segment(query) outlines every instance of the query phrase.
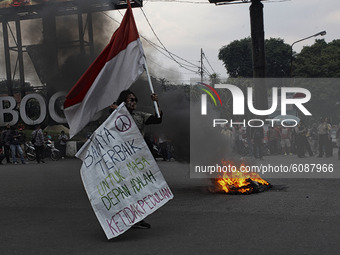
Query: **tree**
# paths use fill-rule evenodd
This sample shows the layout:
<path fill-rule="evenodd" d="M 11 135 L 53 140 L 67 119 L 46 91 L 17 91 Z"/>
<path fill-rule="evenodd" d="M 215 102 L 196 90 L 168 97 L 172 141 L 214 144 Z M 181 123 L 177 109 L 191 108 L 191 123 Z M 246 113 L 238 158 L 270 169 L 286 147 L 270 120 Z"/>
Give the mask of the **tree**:
<path fill-rule="evenodd" d="M 222 47 L 219 51 L 218 58 L 224 62 L 224 65 L 230 77 L 234 78 L 239 77 L 252 77 L 252 64 L 251 45 L 251 41 L 250 37 L 239 40 L 235 40 L 228 45 Z"/>
<path fill-rule="evenodd" d="M 320 117 L 328 116 L 331 121 L 334 124 L 339 122 L 340 108 L 338 103 L 340 96 L 340 89 L 338 79 L 315 79 L 318 78 L 340 78 L 340 40 L 338 39 L 328 43 L 322 39 L 314 41 L 316 42 L 312 45 L 303 47 L 300 53 L 295 56 L 293 63 L 293 77 L 300 77 L 315 78 L 310 81 L 304 87 L 310 91 L 312 95 L 312 100 L 306 105 L 311 111 L 315 121 Z"/>
<path fill-rule="evenodd" d="M 296 56 L 293 62 L 293 76 L 295 77 L 322 78 L 320 77 L 329 78 L 336 78 L 340 77 L 340 40 L 338 39 L 331 42 L 327 44 L 323 39 L 320 39 L 315 41 L 314 45 L 303 47 L 302 51 Z"/>
<path fill-rule="evenodd" d="M 222 47 L 219 51 L 218 58 L 223 61 L 228 73 L 230 77 L 234 78 L 241 77 L 253 77 L 252 64 L 252 55 L 251 38 L 249 37 L 240 40 L 236 40 L 232 42 L 228 45 Z M 266 77 L 290 77 L 290 58 L 291 54 L 290 49 L 290 45 L 286 44 L 283 39 L 277 38 L 271 38 L 265 40 L 266 61 Z"/>
<path fill-rule="evenodd" d="M 282 39 L 271 38 L 266 40 L 265 41 L 266 66 L 266 73 L 267 77 L 275 78 L 278 77 L 282 78 L 283 77 L 290 77 L 290 65 L 291 53 L 291 49 L 290 45 L 286 44 Z"/>
<path fill-rule="evenodd" d="M 214 74 L 209 75 L 209 79 L 212 86 L 213 85 L 217 84 L 221 82 L 220 75 L 216 73 L 212 73 Z"/>

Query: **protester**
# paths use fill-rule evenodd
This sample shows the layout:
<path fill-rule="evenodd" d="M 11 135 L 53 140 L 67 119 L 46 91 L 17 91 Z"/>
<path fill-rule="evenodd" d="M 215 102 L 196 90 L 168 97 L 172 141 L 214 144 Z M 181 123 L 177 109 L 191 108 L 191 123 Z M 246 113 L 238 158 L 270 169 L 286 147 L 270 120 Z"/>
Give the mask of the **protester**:
<path fill-rule="evenodd" d="M 2 136 L 0 136 L 0 164 L 2 164 L 2 162 L 5 157 L 4 153 L 3 146 Z"/>
<path fill-rule="evenodd" d="M 21 125 L 18 129 L 19 137 L 19 143 L 23 152 L 25 152 L 26 135 L 23 131 L 24 128 Z M 24 154 L 25 156 L 25 153 Z"/>
<path fill-rule="evenodd" d="M 43 159 L 44 158 L 48 156 L 48 145 L 52 138 L 48 133 L 47 131 L 43 131 L 43 157 L 44 155 Z"/>
<path fill-rule="evenodd" d="M 145 132 L 145 125 L 154 124 L 160 124 L 162 121 L 162 113 L 159 108 L 161 117 L 159 118 L 153 114 L 139 111 L 135 111 L 137 104 L 138 100 L 136 96 L 133 92 L 129 90 L 122 91 L 118 98 L 116 104 L 114 103 L 111 107 L 111 109 L 115 109 L 117 106 L 123 102 L 125 102 L 125 105 L 135 121 L 138 128 L 143 136 L 144 136 Z M 152 101 L 156 101 L 159 109 L 158 100 L 158 95 L 156 94 L 152 94 L 151 97 Z"/>
<path fill-rule="evenodd" d="M 327 126 L 328 131 L 326 143 L 326 157 L 331 157 L 333 154 L 333 147 L 332 143 L 331 132 L 332 126 L 328 118 L 326 118 L 325 121 L 326 122 L 328 127 Z"/>
<path fill-rule="evenodd" d="M 230 127 L 227 126 L 229 125 L 224 125 L 224 126 L 221 131 L 221 134 L 225 136 L 227 144 L 227 152 L 230 153 L 232 152 L 233 146 L 233 138 L 232 131 Z M 249 141 L 248 145 L 252 144 Z M 247 146 L 250 147 L 252 146 Z"/>
<path fill-rule="evenodd" d="M 291 153 L 293 154 L 297 154 L 297 137 L 296 128 L 291 128 Z"/>
<path fill-rule="evenodd" d="M 318 157 L 323 157 L 324 153 L 326 155 L 327 146 L 329 131 L 330 133 L 330 128 L 327 122 L 326 123 L 326 118 L 320 118 L 320 123 L 318 127 L 319 145 L 319 153 Z"/>
<path fill-rule="evenodd" d="M 262 160 L 263 158 L 263 147 L 264 131 L 263 127 L 253 127 L 252 130 L 251 134 L 253 145 L 253 149 L 254 157 Z"/>
<path fill-rule="evenodd" d="M 53 139 L 52 138 L 48 133 L 49 132 L 45 131 L 43 133 L 44 140 L 44 144 L 47 144 L 49 140 Z"/>
<path fill-rule="evenodd" d="M 318 150 L 318 138 L 319 140 L 318 131 L 317 124 L 315 123 L 313 123 L 312 127 L 309 132 L 310 135 L 309 136 L 311 140 L 311 148 L 314 154 L 317 154 Z"/>
<path fill-rule="evenodd" d="M 248 155 L 251 156 L 253 155 L 253 149 L 251 139 L 251 128 L 252 127 L 248 126 L 246 128 L 246 137 L 248 145 Z"/>
<path fill-rule="evenodd" d="M 235 153 L 242 154 L 242 150 L 241 152 L 242 146 L 242 131 L 241 126 L 237 125 L 235 126 L 233 126 L 232 129 L 233 145 L 234 145 L 233 149 Z"/>
<path fill-rule="evenodd" d="M 8 165 L 12 163 L 10 160 L 10 145 L 9 136 L 11 131 L 10 126 L 11 125 L 7 124 L 5 129 L 3 130 L 1 134 L 1 138 L 4 148 L 4 154 Z"/>
<path fill-rule="evenodd" d="M 68 138 L 68 137 L 63 130 L 62 130 L 58 138 L 60 147 L 61 154 L 61 158 L 64 159 L 66 156 L 66 146 Z"/>
<path fill-rule="evenodd" d="M 36 157 L 37 163 L 41 163 L 39 162 L 45 163 L 43 159 L 44 142 L 44 138 L 42 130 L 40 127 L 40 125 L 37 125 L 35 130 L 32 133 L 32 142 L 35 148 L 36 153 Z"/>
<path fill-rule="evenodd" d="M 163 156 L 163 161 L 170 161 L 171 159 L 171 144 L 169 140 L 165 134 L 163 133 L 161 133 L 159 137 L 159 145 L 161 150 L 162 158 Z"/>
<path fill-rule="evenodd" d="M 3 145 L 0 143 L 0 165 L 2 165 L 2 162 L 5 157 L 3 149 Z"/>
<path fill-rule="evenodd" d="M 303 121 L 300 121 L 300 122 L 296 128 L 297 138 L 296 136 L 297 148 L 297 156 L 301 158 L 301 157 L 305 157 L 305 151 L 307 150 L 309 154 L 309 156 L 313 156 L 313 152 L 312 151 L 309 143 L 306 136 L 307 134 L 307 129 Z"/>
<path fill-rule="evenodd" d="M 24 157 L 24 155 L 19 142 L 20 136 L 17 130 L 12 125 L 9 135 L 10 147 L 12 155 L 12 161 L 14 164 L 18 164 L 16 156 L 18 154 L 20 157 L 22 164 L 26 164 Z"/>
<path fill-rule="evenodd" d="M 339 123 L 336 133 L 336 139 L 338 150 L 338 160 L 340 160 L 340 125 Z"/>
<path fill-rule="evenodd" d="M 278 154 L 278 151 L 280 135 L 279 129 L 276 127 L 273 126 L 269 128 L 268 133 L 268 140 L 270 153 L 271 155 L 275 155 Z"/>
<path fill-rule="evenodd" d="M 304 145 L 303 138 L 304 137 L 306 133 L 305 126 L 304 126 L 301 121 L 295 128 L 296 132 L 296 141 L 297 151 L 297 155 L 299 158 L 304 157 L 305 157 L 305 149 Z"/>
<path fill-rule="evenodd" d="M 145 130 L 145 125 L 154 124 L 160 124 L 162 121 L 162 115 L 163 115 L 160 109 L 158 102 L 158 95 L 156 94 L 151 94 L 151 100 L 157 102 L 157 105 L 160 113 L 160 117 L 159 119 L 156 115 L 152 115 L 151 113 L 149 113 L 139 111 L 135 111 L 137 107 L 137 104 L 138 100 L 136 96 L 132 91 L 128 90 L 125 90 L 120 93 L 116 103 L 115 101 L 110 107 L 110 111 L 112 111 L 116 109 L 122 102 L 124 102 L 127 109 L 133 118 L 138 128 L 143 136 L 144 136 Z M 134 228 L 148 229 L 152 226 L 151 225 L 143 220 L 133 225 Z"/>
<path fill-rule="evenodd" d="M 282 127 L 280 131 L 281 143 L 282 152 L 284 152 L 284 155 L 292 155 L 291 150 L 291 132 L 289 128 L 287 127 Z"/>

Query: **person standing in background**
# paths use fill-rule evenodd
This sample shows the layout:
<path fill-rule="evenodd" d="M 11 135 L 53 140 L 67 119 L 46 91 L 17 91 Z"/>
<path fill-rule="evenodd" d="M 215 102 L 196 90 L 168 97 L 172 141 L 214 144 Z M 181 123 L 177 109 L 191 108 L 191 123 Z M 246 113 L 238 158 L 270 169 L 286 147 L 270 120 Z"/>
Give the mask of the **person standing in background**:
<path fill-rule="evenodd" d="M 291 133 L 289 128 L 287 127 L 282 127 L 281 130 L 281 145 L 282 151 L 284 154 L 285 155 L 292 155 L 291 150 Z"/>
<path fill-rule="evenodd" d="M 318 127 L 319 147 L 319 153 L 318 157 L 323 157 L 324 153 L 325 155 L 327 151 L 327 147 L 328 135 L 330 131 L 330 128 L 327 123 L 325 118 L 321 118 L 320 121 L 320 123 Z"/>
<path fill-rule="evenodd" d="M 24 128 L 21 125 L 18 129 L 19 137 L 19 143 L 23 152 L 25 152 L 26 135 L 23 131 Z M 25 153 L 24 154 L 25 156 Z"/>
<path fill-rule="evenodd" d="M 318 150 L 318 138 L 319 140 L 318 133 L 317 124 L 315 123 L 313 123 L 312 128 L 311 127 L 309 134 L 310 132 L 311 146 L 312 150 L 314 154 L 317 154 Z"/>
<path fill-rule="evenodd" d="M 43 133 L 41 127 L 40 129 L 40 125 L 37 125 L 35 130 L 32 133 L 32 142 L 35 148 L 36 153 L 36 157 L 37 163 L 41 163 L 39 162 L 45 163 L 43 159 L 44 141 Z"/>
<path fill-rule="evenodd" d="M 68 138 L 68 136 L 64 133 L 66 132 L 62 131 L 61 132 L 58 138 L 58 139 L 60 143 L 61 157 L 63 160 L 66 156 L 66 146 Z"/>
<path fill-rule="evenodd" d="M 340 125 L 339 123 L 336 133 L 336 139 L 338 150 L 338 160 L 340 160 Z"/>
<path fill-rule="evenodd" d="M 5 157 L 3 151 L 3 146 L 0 142 L 0 165 L 2 165 L 2 162 Z"/>
<path fill-rule="evenodd" d="M 12 125 L 11 130 L 9 135 L 10 147 L 12 155 L 12 160 L 13 164 L 17 164 L 18 163 L 17 160 L 16 155 L 19 154 L 22 164 L 26 164 L 24 157 L 23 152 L 20 145 L 19 140 L 20 140 L 20 136 L 17 130 Z"/>
<path fill-rule="evenodd" d="M 1 134 L 1 139 L 3 144 L 4 150 L 4 154 L 8 165 L 12 163 L 10 160 L 10 143 L 9 139 L 10 131 L 10 126 L 11 125 L 7 124 L 5 129 L 3 130 Z"/>
<path fill-rule="evenodd" d="M 257 126 L 259 127 L 253 127 L 252 130 L 252 134 L 251 134 L 253 145 L 253 149 L 254 157 L 262 160 L 263 158 L 264 153 L 263 152 L 263 144 L 264 134 L 264 130 L 262 126 Z"/>
<path fill-rule="evenodd" d="M 331 134 L 332 126 L 329 119 L 327 117 L 325 120 L 326 124 L 327 122 L 327 127 L 328 131 L 326 143 L 326 157 L 330 157 L 333 156 L 333 148 Z"/>

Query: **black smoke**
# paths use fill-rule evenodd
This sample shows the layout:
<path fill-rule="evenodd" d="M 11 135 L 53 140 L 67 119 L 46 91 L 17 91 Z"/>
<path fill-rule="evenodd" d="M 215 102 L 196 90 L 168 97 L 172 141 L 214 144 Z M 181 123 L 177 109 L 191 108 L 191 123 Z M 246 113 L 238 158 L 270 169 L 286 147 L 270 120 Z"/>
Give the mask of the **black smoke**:
<path fill-rule="evenodd" d="M 232 153 L 229 149 L 231 141 L 228 141 L 225 136 L 221 134 L 221 127 L 212 127 L 212 118 L 220 118 L 219 113 L 211 111 L 208 117 L 200 115 L 200 98 L 192 99 L 192 90 L 190 85 L 162 85 L 160 80 L 152 79 L 152 81 L 155 91 L 159 96 L 159 102 L 163 115 L 163 120 L 161 125 L 151 125 L 146 127 L 146 132 L 156 135 L 165 134 L 172 144 L 174 148 L 174 155 L 177 160 L 187 162 L 191 160 L 190 155 L 194 155 L 195 164 L 200 164 L 211 165 L 220 163 L 222 159 L 230 159 L 233 157 Z M 140 79 L 130 88 L 138 97 L 138 110 L 154 113 L 153 105 L 150 97 L 151 93 L 148 84 L 146 80 Z"/>

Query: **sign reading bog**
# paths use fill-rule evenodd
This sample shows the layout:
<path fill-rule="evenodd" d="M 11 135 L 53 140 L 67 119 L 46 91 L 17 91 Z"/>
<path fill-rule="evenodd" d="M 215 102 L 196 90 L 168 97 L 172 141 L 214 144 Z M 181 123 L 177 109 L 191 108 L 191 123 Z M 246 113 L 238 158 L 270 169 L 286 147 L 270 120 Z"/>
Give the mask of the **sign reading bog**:
<path fill-rule="evenodd" d="M 86 191 L 94 211 L 108 239 L 113 238 L 123 233 L 136 223 L 155 211 L 173 198 L 173 194 L 167 184 L 143 138 L 130 114 L 122 103 L 99 128 L 94 132 L 90 138 L 79 151 L 76 156 L 82 160 L 83 164 L 81 168 L 81 177 Z"/>

